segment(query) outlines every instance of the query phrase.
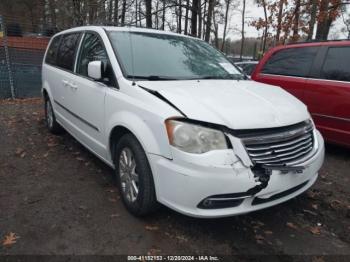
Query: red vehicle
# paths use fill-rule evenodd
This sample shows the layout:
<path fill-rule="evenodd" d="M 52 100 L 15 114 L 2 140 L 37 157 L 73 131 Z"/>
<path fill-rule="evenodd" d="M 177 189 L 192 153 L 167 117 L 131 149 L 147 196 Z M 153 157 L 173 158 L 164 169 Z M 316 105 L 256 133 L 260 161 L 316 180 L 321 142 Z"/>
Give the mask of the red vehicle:
<path fill-rule="evenodd" d="M 302 43 L 276 47 L 268 51 L 255 69 L 252 75 L 252 79 L 256 81 L 279 86 L 295 96 L 305 103 L 311 113 L 316 125 L 326 139 L 330 142 L 344 145 L 350 147 L 350 40 L 345 41 L 330 41 L 324 42 Z"/>

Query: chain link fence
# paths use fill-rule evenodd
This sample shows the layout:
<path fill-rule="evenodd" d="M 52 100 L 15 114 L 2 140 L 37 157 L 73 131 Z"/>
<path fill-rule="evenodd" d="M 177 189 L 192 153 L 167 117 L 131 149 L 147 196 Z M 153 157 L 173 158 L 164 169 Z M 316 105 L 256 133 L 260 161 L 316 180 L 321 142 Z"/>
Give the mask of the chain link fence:
<path fill-rule="evenodd" d="M 40 96 L 41 82 L 41 68 L 44 54 L 50 38 L 37 33 L 23 33 L 21 28 L 19 25 L 0 16 L 0 98 L 23 98 Z"/>

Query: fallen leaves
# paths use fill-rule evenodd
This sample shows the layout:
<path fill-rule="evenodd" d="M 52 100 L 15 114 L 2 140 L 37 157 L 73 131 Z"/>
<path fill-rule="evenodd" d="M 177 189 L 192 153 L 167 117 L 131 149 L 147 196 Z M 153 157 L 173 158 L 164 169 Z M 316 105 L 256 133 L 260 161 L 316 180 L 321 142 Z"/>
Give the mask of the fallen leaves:
<path fill-rule="evenodd" d="M 17 148 L 15 152 L 15 155 L 22 158 L 26 155 L 25 150 L 22 148 Z"/>
<path fill-rule="evenodd" d="M 311 232 L 311 233 L 316 235 L 320 235 L 321 231 L 320 233 L 320 227 L 311 227 L 307 229 Z"/>
<path fill-rule="evenodd" d="M 51 141 L 47 143 L 47 146 L 50 147 L 54 147 L 58 145 L 58 143 L 53 141 Z"/>
<path fill-rule="evenodd" d="M 337 200 L 332 200 L 330 204 L 331 207 L 335 210 L 343 208 L 342 205 L 343 207 L 343 203 L 341 201 Z"/>
<path fill-rule="evenodd" d="M 147 253 L 147 255 L 152 256 L 154 256 L 158 255 L 161 251 L 160 249 L 155 248 L 151 248 Z"/>
<path fill-rule="evenodd" d="M 10 246 L 16 243 L 18 241 L 16 240 L 20 238 L 20 237 L 14 233 L 12 232 L 11 232 L 7 235 L 6 235 L 3 241 L 2 245 L 5 246 Z"/>
<path fill-rule="evenodd" d="M 318 216 L 316 215 L 318 214 L 310 210 L 304 209 L 303 208 L 303 212 L 314 216 Z"/>
<path fill-rule="evenodd" d="M 118 201 L 116 198 L 110 198 L 108 199 L 109 201 L 114 203 Z"/>
<path fill-rule="evenodd" d="M 292 229 L 297 230 L 298 228 L 298 226 L 297 226 L 291 222 L 287 222 L 286 225 L 288 227 Z"/>
<path fill-rule="evenodd" d="M 12 99 L 8 98 L 10 99 L 2 99 L 0 100 L 0 104 L 4 104 L 8 105 L 15 104 L 41 104 L 42 102 L 42 98 L 32 98 L 16 99 Z"/>
<path fill-rule="evenodd" d="M 182 242 L 186 242 L 189 240 L 183 235 L 176 235 L 176 239 L 180 240 Z"/>
<path fill-rule="evenodd" d="M 146 230 L 151 231 L 155 231 L 159 229 L 158 226 L 154 226 L 146 225 L 145 228 Z"/>
<path fill-rule="evenodd" d="M 262 235 L 255 235 L 256 242 L 259 244 L 263 244 L 265 239 Z"/>

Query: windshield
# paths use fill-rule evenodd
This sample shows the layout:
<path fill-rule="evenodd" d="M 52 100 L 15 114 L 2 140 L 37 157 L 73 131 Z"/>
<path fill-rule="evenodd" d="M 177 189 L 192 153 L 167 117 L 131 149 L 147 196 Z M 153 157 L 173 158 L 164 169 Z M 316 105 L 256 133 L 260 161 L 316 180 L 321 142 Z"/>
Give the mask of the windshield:
<path fill-rule="evenodd" d="M 109 36 L 113 47 L 121 64 L 125 77 L 129 78 L 151 80 L 178 80 L 201 79 L 243 79 L 243 75 L 226 59 L 224 55 L 203 41 L 192 38 L 174 35 L 158 34 L 154 33 L 109 31 Z"/>

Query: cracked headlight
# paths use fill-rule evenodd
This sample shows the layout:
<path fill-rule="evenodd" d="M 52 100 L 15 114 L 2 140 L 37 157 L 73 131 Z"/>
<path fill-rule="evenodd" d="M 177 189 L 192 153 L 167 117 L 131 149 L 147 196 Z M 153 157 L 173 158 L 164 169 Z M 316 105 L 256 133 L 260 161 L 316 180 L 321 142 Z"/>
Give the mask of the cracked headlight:
<path fill-rule="evenodd" d="M 218 130 L 190 123 L 183 122 L 178 120 L 170 120 L 165 121 L 166 126 L 169 140 L 169 143 L 173 146 L 183 151 L 190 153 L 194 153 L 198 154 L 203 153 L 214 150 L 227 149 L 228 147 L 224 133 Z"/>

